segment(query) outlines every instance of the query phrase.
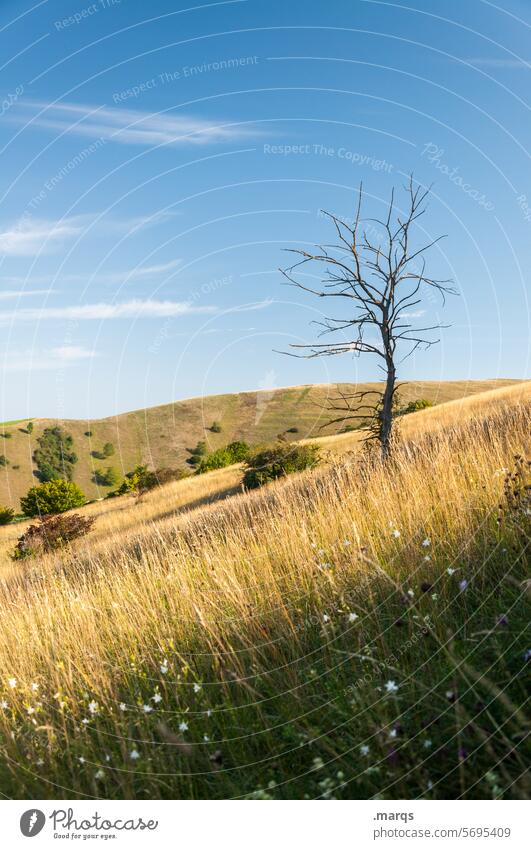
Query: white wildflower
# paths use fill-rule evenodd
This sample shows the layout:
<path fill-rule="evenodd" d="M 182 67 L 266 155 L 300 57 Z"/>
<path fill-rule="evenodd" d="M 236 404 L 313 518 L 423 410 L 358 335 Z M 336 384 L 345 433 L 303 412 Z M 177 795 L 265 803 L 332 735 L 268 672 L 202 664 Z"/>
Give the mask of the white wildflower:
<path fill-rule="evenodd" d="M 353 622 L 357 620 L 359 618 L 357 613 L 351 612 L 349 614 L 349 622 Z"/>
<path fill-rule="evenodd" d="M 368 745 L 364 744 L 365 745 L 360 746 L 360 751 L 361 755 L 366 756 L 368 755 L 370 751 L 370 747 Z"/>
<path fill-rule="evenodd" d="M 198 683 L 194 683 L 193 688 L 194 693 L 198 693 L 201 691 L 202 687 Z"/>
<path fill-rule="evenodd" d="M 149 713 L 153 710 L 152 706 L 148 704 L 144 704 L 143 707 L 144 714 L 145 713 Z"/>
<path fill-rule="evenodd" d="M 152 697 L 152 700 L 157 704 L 161 702 L 162 701 L 162 697 L 160 693 L 156 692 Z"/>
<path fill-rule="evenodd" d="M 140 757 L 139 752 L 135 749 L 133 749 L 130 753 L 130 757 L 132 760 L 136 760 Z"/>
<path fill-rule="evenodd" d="M 99 712 L 99 707 L 98 703 L 94 700 L 93 700 L 88 704 L 88 708 L 91 714 L 95 714 Z"/>
<path fill-rule="evenodd" d="M 455 573 L 456 570 L 450 567 L 448 567 L 447 569 L 447 573 L 450 577 L 451 576 Z"/>
<path fill-rule="evenodd" d="M 160 670 L 161 674 L 165 675 L 168 671 L 168 667 L 167 662 L 165 662 L 160 665 Z"/>
<path fill-rule="evenodd" d="M 181 721 L 179 725 L 179 731 L 183 732 L 187 731 L 189 726 L 188 725 L 185 721 Z"/>
<path fill-rule="evenodd" d="M 17 679 L 14 677 L 10 678 L 8 680 L 9 687 L 13 689 L 16 688 L 17 684 Z"/>
<path fill-rule="evenodd" d="M 31 686 L 31 690 L 35 692 L 39 690 L 39 684 L 37 683 L 32 683 Z"/>
<path fill-rule="evenodd" d="M 388 680 L 385 684 L 385 688 L 387 693 L 394 693 L 398 691 L 398 686 L 394 680 Z"/>
<path fill-rule="evenodd" d="M 127 709 L 127 705 L 123 702 L 122 701 L 119 705 L 119 707 L 120 711 L 125 712 Z"/>
<path fill-rule="evenodd" d="M 401 534 L 401 532 L 397 529 L 395 528 L 392 533 L 392 536 L 396 539 L 400 538 Z"/>
<path fill-rule="evenodd" d="M 99 769 L 95 774 L 94 776 L 96 780 L 99 780 L 104 778 L 105 776 L 105 774 L 103 770 L 101 769 Z"/>
<path fill-rule="evenodd" d="M 424 547 L 429 547 L 431 544 L 431 540 L 428 538 L 427 538 L 423 540 L 422 545 Z"/>

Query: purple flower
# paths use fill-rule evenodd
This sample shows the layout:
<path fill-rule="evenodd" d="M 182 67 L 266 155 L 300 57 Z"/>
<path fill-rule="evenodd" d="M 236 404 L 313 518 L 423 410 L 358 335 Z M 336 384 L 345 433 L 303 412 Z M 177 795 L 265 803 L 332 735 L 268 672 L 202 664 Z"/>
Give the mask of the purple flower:
<path fill-rule="evenodd" d="M 508 618 L 506 614 L 502 614 L 498 616 L 497 621 L 497 625 L 506 626 L 508 625 Z"/>
<path fill-rule="evenodd" d="M 467 579 L 463 579 L 459 584 L 459 588 L 461 592 L 462 591 L 466 590 L 468 583 Z"/>

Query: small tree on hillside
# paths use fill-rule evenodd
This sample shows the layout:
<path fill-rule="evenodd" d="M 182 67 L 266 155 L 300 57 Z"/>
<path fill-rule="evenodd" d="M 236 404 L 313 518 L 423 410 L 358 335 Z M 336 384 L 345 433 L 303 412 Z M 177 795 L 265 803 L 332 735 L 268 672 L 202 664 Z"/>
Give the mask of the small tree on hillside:
<path fill-rule="evenodd" d="M 292 284 L 321 298 L 337 298 L 347 306 L 341 318 L 324 317 L 318 324 L 321 328 L 321 335 L 342 333 L 342 338 L 333 342 L 290 346 L 309 351 L 292 355 L 311 358 L 341 354 L 371 354 L 377 357 L 385 378 L 383 391 L 373 390 L 348 394 L 340 391 L 339 396 L 331 399 L 327 409 L 341 413 L 329 424 L 351 419 L 370 419 L 371 435 L 379 441 L 383 458 L 387 458 L 391 452 L 395 394 L 397 390 L 397 355 L 399 348 L 405 351 L 400 362 L 420 347 L 428 348 L 437 342 L 430 334 L 445 325 L 415 326 L 412 311 L 417 308 L 427 290 L 435 290 L 444 299 L 446 293 L 455 293 L 446 280 L 436 280 L 426 274 L 424 253 L 440 240 L 441 236 L 417 248 L 412 245 L 413 226 L 426 211 L 425 200 L 429 192 L 415 186 L 412 176 L 406 189 L 407 197 L 405 213 L 396 208 L 393 189 L 386 219 L 361 219 L 363 189 L 360 185 L 356 215 L 351 226 L 330 213 L 325 213 L 335 225 L 338 244 L 317 247 L 315 252 L 300 249 L 292 251 L 301 257 L 300 261 L 282 272 Z M 327 267 L 319 285 L 315 287 L 303 283 L 294 277 L 299 269 L 309 263 L 322 263 Z"/>

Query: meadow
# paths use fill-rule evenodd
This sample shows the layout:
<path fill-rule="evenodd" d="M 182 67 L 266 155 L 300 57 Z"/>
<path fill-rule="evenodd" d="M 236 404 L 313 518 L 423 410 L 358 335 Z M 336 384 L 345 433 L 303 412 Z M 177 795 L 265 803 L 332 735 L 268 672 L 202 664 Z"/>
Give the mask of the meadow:
<path fill-rule="evenodd" d="M 531 652 L 528 599 L 530 384 L 525 382 L 408 415 L 400 424 L 400 444 L 392 463 L 384 465 L 362 449 L 359 432 L 320 439 L 325 459 L 320 467 L 249 493 L 241 491 L 241 469 L 233 467 L 164 486 L 139 499 L 123 498 L 88 505 L 79 512 L 97 517 L 93 532 L 62 553 L 14 564 L 8 556 L 23 525 L 0 529 L 0 609 L 4 635 L 0 651 L 0 793 L 13 798 L 437 798 L 524 798 L 529 795 L 527 705 Z"/>

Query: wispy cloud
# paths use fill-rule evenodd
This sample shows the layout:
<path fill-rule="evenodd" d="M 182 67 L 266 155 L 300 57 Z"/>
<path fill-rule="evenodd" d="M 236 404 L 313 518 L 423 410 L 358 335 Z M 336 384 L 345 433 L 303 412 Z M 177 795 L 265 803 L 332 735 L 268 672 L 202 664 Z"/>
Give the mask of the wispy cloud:
<path fill-rule="evenodd" d="M 12 226 L 0 231 L 0 255 L 9 256 L 32 256 L 42 251 L 46 248 L 54 248 L 61 244 L 67 239 L 78 235 L 82 230 L 83 222 L 77 218 L 66 219 L 60 222 L 34 219 L 30 218 L 22 218 Z"/>
<path fill-rule="evenodd" d="M 25 100 L 9 111 L 8 119 L 23 125 L 31 121 L 34 126 L 59 132 L 126 144 L 147 146 L 192 144 L 197 145 L 247 138 L 251 135 L 249 129 L 233 125 L 229 122 L 216 122 L 185 115 L 164 113 L 160 114 L 143 111 L 73 103 L 69 102 L 53 103 L 36 100 Z"/>
<path fill-rule="evenodd" d="M 28 350 L 20 351 L 12 350 L 6 353 L 0 360 L 0 366 L 4 372 L 15 372 L 55 370 L 74 365 L 82 361 L 98 356 L 97 352 L 80 346 L 71 346 L 67 345 L 46 350 Z"/>
<path fill-rule="evenodd" d="M 478 57 L 476 58 L 469 58 L 465 60 L 468 63 L 479 67 L 494 68 L 501 68 L 525 70 L 531 70 L 531 60 L 517 59 L 500 59 L 484 57 Z"/>
<path fill-rule="evenodd" d="M 201 313 L 210 313 L 217 312 L 217 308 L 213 306 L 195 306 L 187 302 L 181 302 L 134 299 L 126 302 L 118 303 L 109 303 L 103 302 L 92 304 L 37 308 L 25 308 L 10 312 L 0 312 L 0 322 L 37 322 L 47 320 L 71 320 L 75 321 L 92 320 L 127 319 L 170 317 Z"/>
<path fill-rule="evenodd" d="M 42 289 L 38 290 L 0 290 L 0 300 L 16 299 L 24 297 L 32 296 L 36 296 L 44 294 L 46 295 L 50 294 L 50 291 L 46 289 Z"/>

